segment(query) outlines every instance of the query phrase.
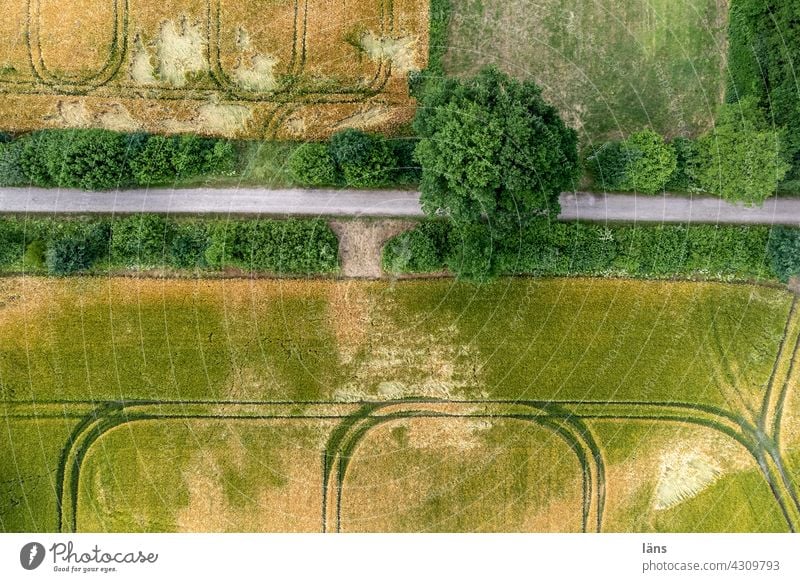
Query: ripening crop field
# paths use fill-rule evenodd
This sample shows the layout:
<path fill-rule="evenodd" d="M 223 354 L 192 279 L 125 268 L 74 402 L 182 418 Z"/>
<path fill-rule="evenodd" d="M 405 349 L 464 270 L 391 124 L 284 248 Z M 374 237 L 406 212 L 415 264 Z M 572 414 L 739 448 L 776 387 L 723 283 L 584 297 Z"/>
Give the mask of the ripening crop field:
<path fill-rule="evenodd" d="M 424 0 L 77 0 L 3 0 L 0 16 L 0 115 L 5 130 L 27 130 L 46 127 L 102 127 L 121 131 L 188 132 L 236 137 L 309 139 L 323 137 L 341 127 L 389 130 L 413 117 L 413 101 L 408 94 L 408 73 L 426 66 L 428 37 L 428 2 Z"/>
<path fill-rule="evenodd" d="M 800 526 L 796 495 L 800 442 L 797 352 L 800 322 L 795 296 L 782 289 L 741 284 L 583 279 L 506 279 L 479 286 L 444 280 L 385 282 L 303 280 L 186 280 L 18 277 L 0 281 L 0 531 L 630 531 L 786 531 Z"/>

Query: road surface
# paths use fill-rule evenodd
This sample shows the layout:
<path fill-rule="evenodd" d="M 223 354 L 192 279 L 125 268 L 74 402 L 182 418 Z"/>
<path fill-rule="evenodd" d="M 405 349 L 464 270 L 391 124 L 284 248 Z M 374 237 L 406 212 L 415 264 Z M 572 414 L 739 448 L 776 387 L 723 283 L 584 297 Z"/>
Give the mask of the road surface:
<path fill-rule="evenodd" d="M 158 189 L 92 193 L 69 190 L 27 188 L 2 188 L 0 192 L 0 212 L 23 214 L 132 214 L 144 212 L 176 214 L 257 215 L 288 215 L 350 217 L 391 217 L 410 218 L 422 216 L 418 192 L 386 190 L 378 191 L 230 188 Z M 773 224 L 800 225 L 800 198 L 772 198 L 761 207 L 749 208 L 727 203 L 718 198 L 702 197 L 650 196 L 618 194 L 566 193 L 561 195 L 562 219 L 596 221 Z"/>

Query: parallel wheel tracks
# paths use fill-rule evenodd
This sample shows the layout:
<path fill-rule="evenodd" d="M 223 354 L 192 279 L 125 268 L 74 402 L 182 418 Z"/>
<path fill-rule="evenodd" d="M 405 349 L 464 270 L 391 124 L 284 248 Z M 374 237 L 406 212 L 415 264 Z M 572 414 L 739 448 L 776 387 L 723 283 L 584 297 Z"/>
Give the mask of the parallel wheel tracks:
<path fill-rule="evenodd" d="M 579 463 L 583 479 L 581 518 L 583 531 L 601 531 L 605 498 L 605 465 L 601 450 L 585 421 L 600 420 L 632 420 L 691 424 L 713 429 L 735 440 L 753 456 L 783 515 L 791 532 L 800 528 L 800 505 L 793 480 L 789 477 L 775 441 L 741 416 L 711 406 L 682 403 L 548 401 L 443 401 L 431 399 L 410 399 L 390 402 L 339 403 L 331 402 L 302 403 L 304 411 L 298 412 L 298 403 L 246 401 L 236 403 L 161 401 L 120 401 L 95 404 L 76 426 L 63 450 L 59 461 L 57 501 L 59 531 L 76 532 L 81 469 L 91 446 L 110 430 L 130 422 L 156 420 L 231 419 L 261 421 L 288 420 L 335 420 L 340 423 L 331 433 L 321 459 L 323 472 L 322 531 L 341 531 L 341 506 L 348 466 L 370 430 L 385 423 L 410 418 L 445 418 L 508 419 L 532 423 L 553 432 L 571 448 Z M 6 404 L 7 417 L 22 419 L 63 418 L 65 402 Z M 93 403 L 77 403 L 86 409 Z"/>
<path fill-rule="evenodd" d="M 57 469 L 57 495 L 58 529 L 63 532 L 76 532 L 81 469 L 91 447 L 110 430 L 131 422 L 157 420 L 231 419 L 261 421 L 292 420 L 336 420 L 339 425 L 332 430 L 322 455 L 322 531 L 342 531 L 341 508 L 347 468 L 370 430 L 389 422 L 417 418 L 448 419 L 508 419 L 531 423 L 552 432 L 566 443 L 576 456 L 582 475 L 582 531 L 602 531 L 606 481 L 603 454 L 586 422 L 603 420 L 661 422 L 695 425 L 715 430 L 742 445 L 754 459 L 778 506 L 790 531 L 800 531 L 800 499 L 794 477 L 789 471 L 781 450 L 780 427 L 784 406 L 800 372 L 796 363 L 800 344 L 800 315 L 794 300 L 758 418 L 752 421 L 743 416 L 714 406 L 681 402 L 593 401 L 513 401 L 410 399 L 385 402 L 348 403 L 325 401 L 297 403 L 293 402 L 243 401 L 239 402 L 147 400 L 96 402 L 64 401 L 2 402 L 6 418 L 21 420 L 79 419 L 61 453 Z"/>

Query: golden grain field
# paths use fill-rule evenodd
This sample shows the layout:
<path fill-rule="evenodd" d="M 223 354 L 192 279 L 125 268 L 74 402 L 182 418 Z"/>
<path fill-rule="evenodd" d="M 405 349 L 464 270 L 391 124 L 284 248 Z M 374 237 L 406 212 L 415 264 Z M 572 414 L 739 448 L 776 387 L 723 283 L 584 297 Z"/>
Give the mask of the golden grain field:
<path fill-rule="evenodd" d="M 109 0 L 1 0 L 0 7 L 0 114 L 5 129 L 18 131 L 58 127 L 100 127 L 123 131 L 188 132 L 235 137 L 303 139 L 321 138 L 344 126 L 388 131 L 411 118 L 415 102 L 408 96 L 408 73 L 426 66 L 428 37 L 428 1 L 422 0 Z"/>

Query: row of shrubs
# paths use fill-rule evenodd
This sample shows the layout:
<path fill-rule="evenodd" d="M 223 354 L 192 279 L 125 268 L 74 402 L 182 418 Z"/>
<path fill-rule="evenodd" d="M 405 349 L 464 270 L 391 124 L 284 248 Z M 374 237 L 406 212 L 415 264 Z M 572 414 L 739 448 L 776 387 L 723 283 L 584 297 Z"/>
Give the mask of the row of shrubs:
<path fill-rule="evenodd" d="M 76 188 L 93 191 L 99 191 L 141 186 L 167 185 L 203 176 L 234 176 L 239 164 L 239 153 L 234 142 L 188 134 L 176 136 L 151 135 L 142 133 L 122 133 L 96 129 L 75 129 L 71 130 L 44 130 L 22 135 L 16 139 L 6 134 L 0 134 L 0 186 L 27 186 Z M 388 138 L 354 129 L 346 129 L 335 134 L 326 142 L 309 142 L 296 147 L 288 161 L 291 178 L 303 186 L 343 186 L 362 188 L 417 184 L 420 178 L 420 169 L 413 156 L 416 138 Z"/>
<path fill-rule="evenodd" d="M 634 191 L 649 194 L 666 191 L 689 192 L 705 192 L 718 195 L 727 200 L 758 204 L 774 193 L 790 168 L 786 143 L 786 132 L 770 126 L 754 98 L 745 98 L 740 101 L 722 106 L 718 114 L 713 131 L 695 140 L 677 138 L 668 143 L 658 134 L 648 129 L 634 134 L 624 141 L 611 141 L 591 149 L 585 159 L 585 166 L 595 186 L 605 191 Z"/>
<path fill-rule="evenodd" d="M 441 220 L 429 220 L 420 223 L 417 227 L 390 240 L 383 249 L 383 269 L 393 273 L 428 273 L 448 270 L 466 279 L 483 280 L 499 275 L 562 276 L 579 275 L 601 276 L 614 275 L 648 278 L 688 277 L 695 276 L 722 280 L 785 279 L 800 273 L 800 229 L 754 226 L 680 225 L 638 226 L 536 221 L 512 238 L 496 238 L 487 224 L 458 229 Z"/>
<path fill-rule="evenodd" d="M 173 183 L 177 180 L 206 175 L 232 175 L 236 170 L 238 155 L 235 145 L 227 140 L 199 137 L 195 135 L 165 136 L 140 133 L 122 133 L 98 129 L 75 129 L 71 130 L 42 130 L 11 139 L 7 136 L 0 142 L 0 186 L 28 186 L 76 188 L 87 190 L 102 190 Z"/>
<path fill-rule="evenodd" d="M 261 220 L 175 219 L 154 215 L 137 215 L 132 217 L 109 219 L 32 219 L 0 218 L 0 272 L 39 272 L 58 275 L 125 269 L 144 269 L 161 268 L 191 270 L 218 270 L 232 267 L 246 271 L 286 275 L 322 274 L 335 272 L 338 268 L 338 239 L 325 221 L 319 219 Z"/>
<path fill-rule="evenodd" d="M 305 186 L 346 186 L 356 188 L 368 188 L 395 185 L 415 184 L 419 182 L 421 169 L 414 159 L 414 150 L 418 140 L 411 138 L 388 139 L 382 136 L 350 128 L 336 133 L 326 142 L 309 142 L 301 145 L 294 151 L 289 160 L 289 169 L 293 180 Z"/>
<path fill-rule="evenodd" d="M 800 92 L 798 88 L 797 73 L 800 62 L 800 36 L 797 32 L 800 0 L 732 0 L 729 9 L 729 53 L 727 69 L 731 75 L 727 98 L 732 102 L 748 97 L 754 98 L 762 110 L 777 126 L 785 128 L 785 148 L 793 167 L 788 178 L 800 181 Z"/>

